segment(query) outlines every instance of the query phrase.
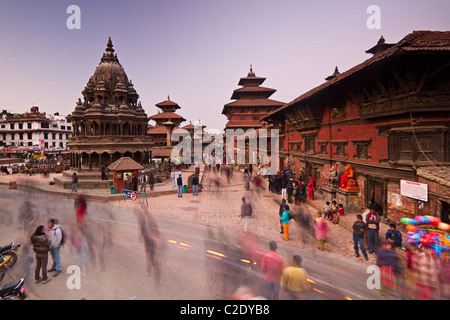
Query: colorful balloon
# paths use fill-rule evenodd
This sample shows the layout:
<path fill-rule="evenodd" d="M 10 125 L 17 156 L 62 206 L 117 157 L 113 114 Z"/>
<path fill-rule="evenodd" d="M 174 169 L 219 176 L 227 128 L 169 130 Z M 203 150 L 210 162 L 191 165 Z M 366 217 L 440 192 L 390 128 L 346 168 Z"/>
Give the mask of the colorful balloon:
<path fill-rule="evenodd" d="M 428 217 L 430 216 L 416 216 L 415 219 L 420 223 L 429 224 L 431 221 L 432 220 Z"/>
<path fill-rule="evenodd" d="M 440 230 L 449 231 L 450 231 L 450 225 L 446 223 L 441 222 L 437 225 Z"/>
<path fill-rule="evenodd" d="M 418 221 L 416 219 L 406 218 L 401 218 L 400 222 L 404 224 L 417 225 L 418 225 Z"/>

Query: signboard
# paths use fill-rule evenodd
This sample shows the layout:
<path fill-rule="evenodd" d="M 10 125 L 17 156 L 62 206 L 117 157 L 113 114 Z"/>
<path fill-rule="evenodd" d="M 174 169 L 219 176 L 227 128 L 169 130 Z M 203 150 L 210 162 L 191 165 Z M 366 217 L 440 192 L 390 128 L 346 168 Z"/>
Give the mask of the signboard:
<path fill-rule="evenodd" d="M 137 196 L 138 194 L 142 194 L 143 195 L 142 208 L 144 204 L 144 201 L 147 205 L 148 208 L 148 200 L 147 196 L 145 192 L 140 192 L 124 189 L 122 189 L 121 192 L 119 199 L 119 203 L 122 199 L 125 201 L 127 197 L 128 198 L 133 199 L 131 200 L 135 201 L 137 200 Z"/>
<path fill-rule="evenodd" d="M 401 195 L 423 201 L 427 202 L 428 200 L 428 185 L 426 184 L 415 182 L 403 180 L 401 180 L 400 183 L 400 191 Z"/>

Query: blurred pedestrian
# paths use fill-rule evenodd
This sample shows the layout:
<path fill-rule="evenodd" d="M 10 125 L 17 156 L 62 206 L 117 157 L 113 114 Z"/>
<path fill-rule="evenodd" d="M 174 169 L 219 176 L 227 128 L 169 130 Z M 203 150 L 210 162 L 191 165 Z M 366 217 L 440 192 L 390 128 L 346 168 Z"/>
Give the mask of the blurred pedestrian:
<path fill-rule="evenodd" d="M 446 299 L 450 299 L 450 271 L 449 250 L 444 250 L 446 251 L 441 252 L 440 261 L 439 271 L 439 275 L 440 293 L 442 298 Z"/>
<path fill-rule="evenodd" d="M 242 197 L 241 211 L 240 217 L 245 220 L 244 231 L 246 233 L 247 233 L 248 225 L 248 219 L 253 215 L 251 203 L 247 202 L 245 197 Z"/>
<path fill-rule="evenodd" d="M 281 191 L 282 199 L 287 199 L 287 187 L 288 181 L 287 177 L 285 173 L 281 173 L 280 181 L 281 185 Z"/>
<path fill-rule="evenodd" d="M 138 189 L 138 182 L 137 173 L 133 173 L 132 176 L 132 185 L 133 191 L 137 191 Z"/>
<path fill-rule="evenodd" d="M 417 296 L 417 282 L 418 272 L 417 268 L 418 254 L 418 249 L 414 243 L 408 243 L 406 250 L 406 261 L 405 278 L 410 298 L 415 300 Z"/>
<path fill-rule="evenodd" d="M 249 190 L 250 188 L 250 176 L 248 172 L 248 169 L 245 169 L 244 171 L 243 178 L 244 182 L 244 186 L 245 190 Z"/>
<path fill-rule="evenodd" d="M 294 180 L 290 179 L 287 184 L 286 190 L 288 201 L 288 203 L 292 203 L 293 189 L 293 181 Z"/>
<path fill-rule="evenodd" d="M 300 203 L 300 189 L 299 182 L 295 181 L 294 181 L 293 185 L 294 195 L 294 203 L 295 205 L 299 205 Z"/>
<path fill-rule="evenodd" d="M 317 212 L 317 216 L 315 220 L 314 219 L 315 229 L 315 235 L 319 250 L 324 250 L 325 248 L 325 244 L 328 242 L 329 238 L 329 228 L 327 222 L 327 221 L 324 216 L 319 212 Z"/>
<path fill-rule="evenodd" d="M 60 225 L 56 223 L 56 219 L 49 219 L 48 222 L 48 230 L 47 234 L 50 244 L 50 252 L 52 257 L 53 263 L 51 269 L 48 270 L 48 272 L 55 272 L 54 275 L 56 278 L 61 272 L 61 264 L 60 249 L 63 238 L 63 234 Z"/>
<path fill-rule="evenodd" d="M 129 173 L 126 173 L 126 188 L 127 190 L 131 190 L 132 177 L 131 176 Z"/>
<path fill-rule="evenodd" d="M 50 243 L 45 232 L 45 226 L 41 225 L 37 227 L 34 233 L 31 237 L 31 242 L 33 246 L 33 250 L 35 253 L 35 282 L 38 283 L 42 280 L 44 284 L 51 280 L 47 275 L 48 253 L 50 250 Z M 42 274 L 42 277 L 39 275 Z"/>
<path fill-rule="evenodd" d="M 363 215 L 359 214 L 356 217 L 356 221 L 354 222 L 352 227 L 353 231 L 353 235 L 354 249 L 356 258 L 360 258 L 359 250 L 358 246 L 359 247 L 364 256 L 365 260 L 368 261 L 368 256 L 364 246 L 364 234 L 367 228 L 367 226 L 365 222 L 363 222 L 362 216 Z"/>
<path fill-rule="evenodd" d="M 148 182 L 150 187 L 150 190 L 153 191 L 154 189 L 155 178 L 153 172 L 151 171 L 150 170 L 148 178 Z"/>
<path fill-rule="evenodd" d="M 147 181 L 147 177 L 144 170 L 143 172 L 142 170 L 142 175 L 141 173 L 140 179 L 141 187 L 140 192 L 144 192 L 145 194 L 146 190 Z"/>
<path fill-rule="evenodd" d="M 147 272 L 149 276 L 154 269 L 154 274 L 157 286 L 159 285 L 160 277 L 160 266 L 158 262 L 157 251 L 157 246 L 160 236 L 160 232 L 157 224 L 153 216 L 149 212 L 147 208 L 139 210 L 137 219 L 140 229 L 140 236 L 142 237 L 146 254 Z"/>
<path fill-rule="evenodd" d="M 368 243 L 369 253 L 374 253 L 378 250 L 379 232 L 381 219 L 380 215 L 376 212 L 374 208 L 372 208 L 366 218 Z"/>
<path fill-rule="evenodd" d="M 178 192 L 178 196 L 179 198 L 182 197 L 182 186 L 183 188 L 182 176 L 183 175 L 179 174 L 176 180 Z"/>
<path fill-rule="evenodd" d="M 286 203 L 286 199 L 282 199 L 279 209 L 279 217 L 281 220 L 281 217 L 284 211 L 285 211 Z M 280 219 L 280 234 L 283 233 L 283 227 Z"/>
<path fill-rule="evenodd" d="M 280 287 L 293 299 L 297 300 L 304 299 L 304 294 L 310 289 L 310 285 L 308 282 L 308 275 L 305 269 L 301 267 L 302 259 L 300 255 L 294 255 L 292 261 L 292 265 L 285 268 L 282 274 L 280 282 Z"/>
<path fill-rule="evenodd" d="M 269 242 L 270 251 L 263 256 L 261 263 L 261 269 L 264 274 L 266 285 L 266 298 L 270 300 L 278 300 L 279 296 L 280 282 L 282 274 L 285 268 L 285 264 L 284 260 L 282 256 L 276 252 L 277 248 L 277 244 L 274 240 Z"/>
<path fill-rule="evenodd" d="M 77 174 L 74 172 L 72 176 L 72 191 L 70 192 L 74 193 L 77 193 L 77 190 L 78 178 Z"/>
<path fill-rule="evenodd" d="M 307 192 L 308 196 L 311 201 L 314 200 L 314 180 L 311 175 L 310 178 L 310 180 L 307 186 Z"/>
<path fill-rule="evenodd" d="M 83 195 L 81 194 L 80 194 L 77 199 L 75 203 L 76 215 L 76 222 L 78 227 L 81 228 L 86 227 L 86 220 L 85 222 L 86 216 L 85 218 L 87 211 L 87 203 Z"/>
<path fill-rule="evenodd" d="M 192 176 L 192 186 L 193 196 L 198 196 L 198 190 L 199 178 L 197 174 L 194 174 L 193 178 Z"/>
<path fill-rule="evenodd" d="M 436 297 L 438 286 L 439 288 L 438 269 L 435 261 L 430 251 L 433 249 L 419 245 L 419 253 L 417 256 L 417 272 L 418 270 L 417 279 L 417 284 L 419 299 L 426 300 L 430 300 Z"/>
<path fill-rule="evenodd" d="M 280 220 L 283 230 L 284 236 L 284 240 L 287 241 L 289 240 L 289 222 L 291 218 L 291 214 L 289 209 L 290 209 L 288 205 L 286 203 L 285 208 L 280 218 Z"/>
<path fill-rule="evenodd" d="M 299 195 L 300 203 L 304 203 L 307 196 L 307 187 L 305 181 L 301 181 L 300 185 L 299 187 L 300 191 Z"/>
<path fill-rule="evenodd" d="M 107 180 L 106 172 L 106 168 L 103 163 L 102 163 L 100 167 L 101 175 L 101 179 L 103 180 Z"/>
<path fill-rule="evenodd" d="M 381 281 L 380 286 L 380 293 L 383 295 L 387 295 L 392 296 L 396 281 L 396 274 L 398 271 L 398 256 L 396 252 L 392 247 L 391 242 L 385 242 L 384 247 L 380 248 L 377 253 L 377 258 L 376 263 L 380 270 Z"/>

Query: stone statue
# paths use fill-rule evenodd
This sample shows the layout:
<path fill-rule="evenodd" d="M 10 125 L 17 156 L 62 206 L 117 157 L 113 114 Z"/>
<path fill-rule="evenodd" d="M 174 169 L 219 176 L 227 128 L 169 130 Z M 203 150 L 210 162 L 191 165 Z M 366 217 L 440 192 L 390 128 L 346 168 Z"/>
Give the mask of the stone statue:
<path fill-rule="evenodd" d="M 339 188 L 346 191 L 359 191 L 359 189 L 354 178 L 354 172 L 350 164 L 345 165 L 345 173 L 342 175 Z"/>
<path fill-rule="evenodd" d="M 337 163 L 334 163 L 331 167 L 329 171 L 329 186 L 333 188 L 335 188 L 339 187 L 338 178 L 339 174 L 338 165 Z"/>

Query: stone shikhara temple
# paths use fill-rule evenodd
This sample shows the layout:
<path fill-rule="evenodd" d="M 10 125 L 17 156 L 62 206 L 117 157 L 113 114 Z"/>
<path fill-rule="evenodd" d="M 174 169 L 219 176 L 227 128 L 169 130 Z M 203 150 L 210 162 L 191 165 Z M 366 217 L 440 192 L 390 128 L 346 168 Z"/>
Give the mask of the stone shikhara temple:
<path fill-rule="evenodd" d="M 67 119 L 72 123 L 73 131 L 72 137 L 69 141 L 68 146 L 70 150 L 70 166 L 72 170 L 81 171 L 98 171 L 101 164 L 106 166 L 122 157 L 129 157 L 141 164 L 148 163 L 151 156 L 151 143 L 150 138 L 147 134 L 147 128 L 148 118 L 141 104 L 138 100 L 139 96 L 124 70 L 117 57 L 110 38 L 109 37 L 106 49 L 94 73 L 90 78 L 82 92 L 83 100 L 79 99 L 74 111 Z"/>

